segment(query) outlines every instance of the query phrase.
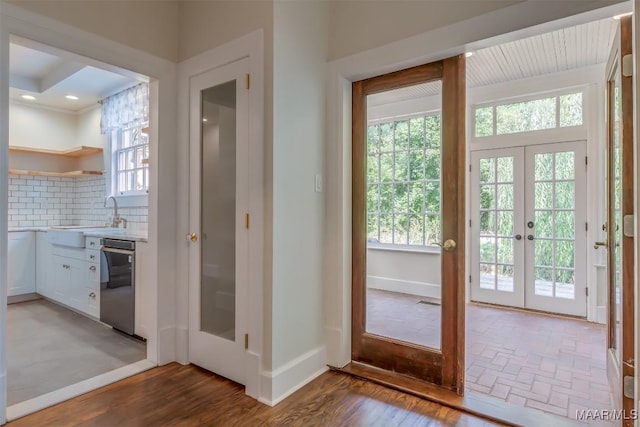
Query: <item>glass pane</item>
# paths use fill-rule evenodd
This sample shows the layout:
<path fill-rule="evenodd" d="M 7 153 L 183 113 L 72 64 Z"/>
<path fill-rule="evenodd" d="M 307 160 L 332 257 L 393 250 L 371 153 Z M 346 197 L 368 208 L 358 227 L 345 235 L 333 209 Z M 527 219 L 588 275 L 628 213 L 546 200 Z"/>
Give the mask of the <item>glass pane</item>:
<path fill-rule="evenodd" d="M 485 107 L 476 109 L 475 114 L 475 136 L 478 137 L 489 136 L 493 135 L 493 107 Z"/>
<path fill-rule="evenodd" d="M 555 153 L 555 178 L 558 180 L 570 180 L 574 179 L 575 171 L 575 152 L 564 152 L 560 153 Z"/>
<path fill-rule="evenodd" d="M 622 318 L 622 302 L 625 297 L 623 292 L 621 275 L 622 269 L 622 214 L 621 210 L 622 192 L 622 145 L 621 134 L 622 130 L 621 123 L 622 110 L 621 93 L 621 76 L 619 71 L 614 71 L 615 80 L 609 83 L 610 93 L 609 98 L 611 130 L 609 136 L 611 143 L 609 166 L 611 170 L 610 173 L 611 185 L 610 197 L 608 201 L 609 215 L 611 216 L 610 233 L 610 248 L 612 257 L 613 281 L 613 300 L 610 305 L 614 321 L 612 326 L 613 338 L 612 346 L 619 360 L 620 356 L 619 352 L 622 336 L 621 322 Z"/>
<path fill-rule="evenodd" d="M 496 235 L 496 230 L 495 215 L 494 211 L 481 211 L 480 214 L 480 235 Z"/>
<path fill-rule="evenodd" d="M 555 207 L 558 209 L 574 209 L 575 190 L 575 186 L 574 182 L 556 182 Z"/>
<path fill-rule="evenodd" d="M 513 184 L 498 184 L 497 187 L 497 197 L 498 201 L 497 206 L 498 209 L 513 209 L 514 204 L 513 197 L 514 197 L 513 190 Z"/>
<path fill-rule="evenodd" d="M 535 239 L 535 266 L 553 266 L 553 240 L 547 240 Z"/>
<path fill-rule="evenodd" d="M 370 242 L 375 243 L 379 242 L 378 225 L 379 227 L 379 215 L 375 214 L 367 214 L 367 241 Z"/>
<path fill-rule="evenodd" d="M 497 259 L 498 263 L 507 264 L 514 264 L 513 247 L 513 239 L 509 238 L 498 238 L 497 241 Z"/>
<path fill-rule="evenodd" d="M 556 241 L 555 260 L 555 264 L 557 267 L 572 268 L 574 267 L 575 258 L 574 245 L 574 241 L 569 241 L 560 240 Z"/>
<path fill-rule="evenodd" d="M 482 237 L 480 239 L 480 258 L 481 262 L 490 262 L 492 263 L 496 261 L 496 238 Z"/>
<path fill-rule="evenodd" d="M 371 182 L 380 182 L 379 169 L 379 156 L 373 155 L 369 155 L 371 156 L 367 156 L 367 172 L 368 176 Z"/>
<path fill-rule="evenodd" d="M 480 264 L 480 288 L 485 289 L 489 289 L 493 290 L 496 289 L 496 270 L 494 264 Z"/>
<path fill-rule="evenodd" d="M 409 121 L 399 121 L 395 122 L 394 131 L 394 142 L 395 142 L 394 146 L 395 150 L 404 150 L 408 149 L 409 135 Z"/>
<path fill-rule="evenodd" d="M 539 211 L 535 211 L 535 237 L 542 238 L 549 238 L 553 237 L 552 211 L 541 211 L 537 210 Z"/>
<path fill-rule="evenodd" d="M 536 295 L 547 296 L 553 297 L 553 269 L 549 268 L 543 268 L 535 267 L 535 279 L 534 292 Z"/>
<path fill-rule="evenodd" d="M 583 117 L 582 92 L 560 96 L 560 127 L 575 126 L 582 125 L 583 121 Z"/>
<path fill-rule="evenodd" d="M 371 125 L 367 127 L 367 149 L 369 153 L 377 153 L 379 150 L 379 125 Z"/>
<path fill-rule="evenodd" d="M 425 121 L 423 116 L 418 118 L 414 118 L 409 121 L 410 147 L 413 149 L 423 149 L 425 142 L 425 131 L 424 129 L 425 125 Z"/>
<path fill-rule="evenodd" d="M 502 157 L 497 159 L 497 182 L 513 182 L 513 157 Z"/>
<path fill-rule="evenodd" d="M 535 183 L 535 202 L 534 204 L 536 209 L 548 209 L 552 208 L 552 204 L 553 184 L 549 182 L 542 182 L 538 183 Z"/>
<path fill-rule="evenodd" d="M 379 192 L 379 184 L 369 184 L 367 191 L 367 212 L 372 213 L 377 213 L 378 209 L 379 200 L 378 196 Z"/>
<path fill-rule="evenodd" d="M 549 180 L 553 179 L 553 153 L 545 153 L 543 154 L 536 154 L 534 158 L 535 179 L 536 181 Z"/>
<path fill-rule="evenodd" d="M 497 135 L 537 130 L 548 129 L 556 127 L 556 97 L 522 102 L 496 106 L 496 127 Z"/>
<path fill-rule="evenodd" d="M 558 238 L 574 239 L 575 235 L 574 212 L 572 211 L 555 211 L 555 236 Z"/>
<path fill-rule="evenodd" d="M 497 287 L 498 291 L 509 292 L 514 292 L 514 265 L 497 265 Z"/>
<path fill-rule="evenodd" d="M 380 138 L 380 153 L 371 154 L 367 157 L 379 157 L 379 173 L 369 169 L 367 173 L 367 183 L 372 199 L 378 197 L 372 186 L 379 182 L 379 200 L 367 200 L 367 209 L 372 210 L 377 203 L 380 212 L 379 218 L 368 222 L 369 246 L 366 253 L 367 267 L 365 329 L 367 333 L 438 350 L 441 348 L 441 329 L 440 284 L 445 280 L 441 275 L 441 257 L 434 244 L 442 242 L 441 189 L 441 121 L 439 115 L 426 115 L 422 106 L 400 118 L 387 118 L 385 123 L 376 123 Z M 426 94 L 433 99 L 441 98 L 441 82 L 431 82 L 426 84 L 367 95 L 367 114 L 371 117 L 371 109 L 411 99 L 416 92 Z M 411 254 L 392 250 L 381 250 L 381 243 L 385 249 L 413 246 L 433 246 L 434 250 Z M 414 293 L 399 292 L 394 283 L 417 282 L 428 284 L 417 288 Z"/>
<path fill-rule="evenodd" d="M 491 209 L 495 208 L 495 185 L 480 185 L 480 209 Z"/>
<path fill-rule="evenodd" d="M 497 221 L 498 235 L 505 237 L 512 237 L 514 233 L 513 218 L 514 215 L 512 211 L 499 211 L 497 214 Z"/>
<path fill-rule="evenodd" d="M 480 183 L 491 183 L 495 182 L 495 160 L 497 159 L 491 158 L 484 159 L 480 159 Z"/>
<path fill-rule="evenodd" d="M 555 296 L 559 298 L 574 299 L 575 297 L 575 275 L 574 270 L 568 270 L 560 269 L 556 271 Z"/>
<path fill-rule="evenodd" d="M 201 309 L 200 330 L 229 340 L 236 341 L 236 296 L 235 224 L 236 212 L 236 83 L 234 80 L 202 91 L 202 117 L 208 120 L 201 125 L 201 210 Z"/>

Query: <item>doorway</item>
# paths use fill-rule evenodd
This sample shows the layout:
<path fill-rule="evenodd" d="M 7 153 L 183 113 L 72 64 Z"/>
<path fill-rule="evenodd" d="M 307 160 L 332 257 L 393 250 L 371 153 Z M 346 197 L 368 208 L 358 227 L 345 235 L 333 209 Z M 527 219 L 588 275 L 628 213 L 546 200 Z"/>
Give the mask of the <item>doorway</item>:
<path fill-rule="evenodd" d="M 586 206 L 586 141 L 489 150 L 473 151 L 471 158 L 471 199 L 472 264 L 471 279 L 471 301 L 489 303 L 582 317 L 586 317 L 586 241 L 587 235 Z"/>

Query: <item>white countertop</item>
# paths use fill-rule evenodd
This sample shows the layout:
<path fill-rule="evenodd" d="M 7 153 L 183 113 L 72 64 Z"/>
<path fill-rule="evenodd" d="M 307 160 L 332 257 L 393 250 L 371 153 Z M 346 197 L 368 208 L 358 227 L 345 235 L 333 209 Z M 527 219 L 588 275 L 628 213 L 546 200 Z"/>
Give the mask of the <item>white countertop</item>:
<path fill-rule="evenodd" d="M 140 242 L 148 242 L 147 233 L 141 232 L 136 230 L 120 229 L 114 230 L 116 229 L 105 228 L 103 232 L 99 227 L 92 227 L 84 231 L 84 235 L 91 237 L 110 238 Z M 47 232 L 51 227 L 11 227 L 7 230 L 10 232 L 17 232 L 34 231 Z M 76 231 L 82 231 L 82 228 L 77 228 Z"/>

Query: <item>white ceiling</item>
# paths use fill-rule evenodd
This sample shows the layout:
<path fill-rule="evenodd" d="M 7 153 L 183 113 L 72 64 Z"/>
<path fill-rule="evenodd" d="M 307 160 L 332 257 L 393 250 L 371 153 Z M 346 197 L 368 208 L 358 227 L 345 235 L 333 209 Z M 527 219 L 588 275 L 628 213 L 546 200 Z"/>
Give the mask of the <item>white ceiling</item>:
<path fill-rule="evenodd" d="M 555 31 L 479 50 L 466 60 L 466 84 L 471 88 L 501 83 L 599 64 L 606 63 L 615 34 L 618 22 L 612 18 L 608 18 Z M 426 97 L 439 94 L 441 86 L 427 83 L 373 95 L 368 97 L 368 105 L 373 106 Z"/>
<path fill-rule="evenodd" d="M 10 45 L 10 98 L 24 102 L 60 109 L 71 112 L 76 112 L 94 105 L 99 101 L 104 98 L 139 83 L 134 79 L 88 65 L 59 54 L 52 49 L 28 47 L 12 41 Z M 23 99 L 21 95 L 33 95 L 37 100 L 29 101 Z M 71 95 L 78 96 L 79 100 L 68 100 L 65 95 Z"/>

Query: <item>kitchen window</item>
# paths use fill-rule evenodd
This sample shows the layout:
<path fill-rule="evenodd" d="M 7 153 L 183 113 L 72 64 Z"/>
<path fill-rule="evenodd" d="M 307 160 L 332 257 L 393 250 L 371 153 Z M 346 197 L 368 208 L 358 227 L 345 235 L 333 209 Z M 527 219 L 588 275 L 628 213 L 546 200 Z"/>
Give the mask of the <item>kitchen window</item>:
<path fill-rule="evenodd" d="M 139 195 L 148 193 L 149 183 L 149 171 L 148 167 L 149 145 L 148 135 L 146 132 L 146 124 L 141 125 L 124 129 L 117 129 L 110 132 L 110 141 L 112 149 L 112 193 L 118 195 Z"/>

